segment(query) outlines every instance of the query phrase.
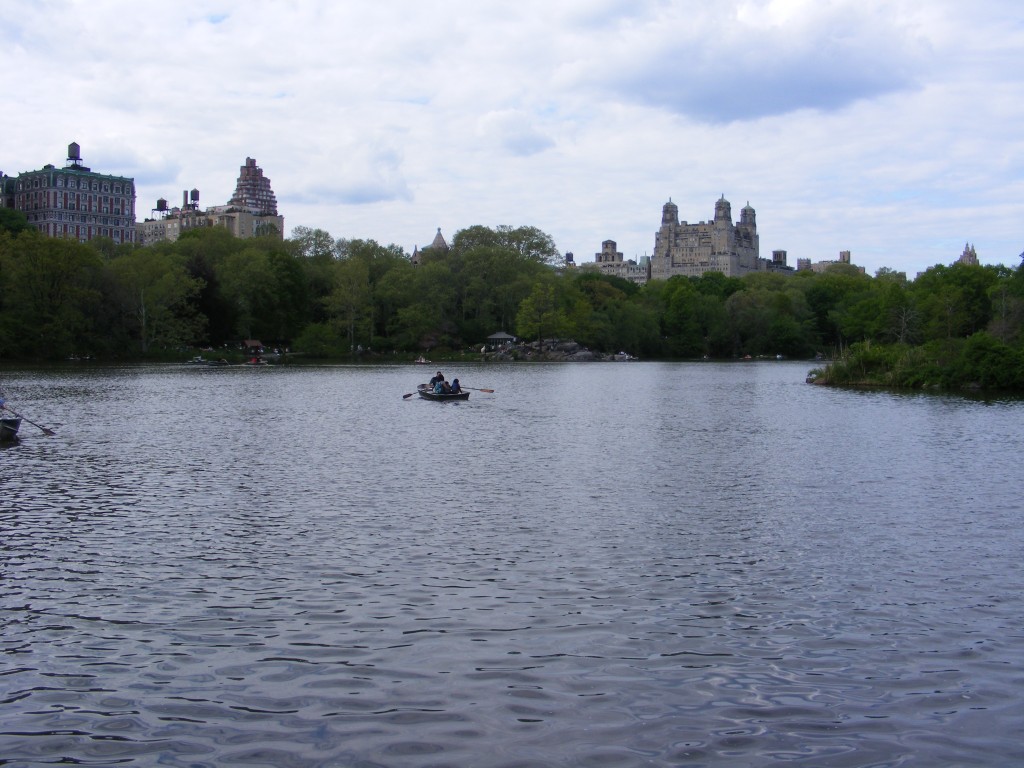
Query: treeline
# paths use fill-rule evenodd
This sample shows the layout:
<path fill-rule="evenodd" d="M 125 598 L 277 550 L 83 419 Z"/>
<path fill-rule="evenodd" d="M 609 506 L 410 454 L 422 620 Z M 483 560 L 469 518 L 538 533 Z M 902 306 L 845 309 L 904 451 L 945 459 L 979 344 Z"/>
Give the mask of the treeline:
<path fill-rule="evenodd" d="M 400 247 L 367 240 L 335 239 L 326 231 L 297 227 L 289 240 L 267 237 L 241 240 L 218 228 L 188 232 L 176 242 L 140 247 L 99 239 L 86 244 L 41 236 L 9 213 L 0 218 L 0 358 L 28 360 L 88 355 L 103 359 L 157 357 L 196 347 L 235 345 L 247 338 L 314 358 L 343 358 L 360 350 L 365 354 L 443 352 L 479 346 L 500 329 L 527 339 L 570 338 L 599 352 L 625 351 L 646 359 L 729 358 L 749 356 L 842 357 L 866 347 L 891 359 L 910 349 L 926 348 L 940 369 L 967 349 L 1011 362 L 1024 346 L 1024 267 L 937 265 L 912 281 L 886 268 L 873 277 L 842 264 L 824 273 L 756 274 L 734 279 L 714 272 L 699 278 L 677 277 L 640 286 L 586 269 L 564 269 L 552 237 L 533 227 L 470 227 L 455 234 L 448 250 L 423 249 L 417 266 Z M 1024 381 L 1024 374 L 1001 372 L 998 386 Z M 870 378 L 866 358 L 859 375 Z"/>

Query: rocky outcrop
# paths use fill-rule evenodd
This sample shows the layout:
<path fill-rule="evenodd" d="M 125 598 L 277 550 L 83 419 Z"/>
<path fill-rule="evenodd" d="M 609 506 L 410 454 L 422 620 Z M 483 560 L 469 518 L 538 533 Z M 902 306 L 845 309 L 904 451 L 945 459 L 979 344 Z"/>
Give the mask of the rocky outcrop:
<path fill-rule="evenodd" d="M 486 351 L 483 356 L 485 360 L 492 361 L 572 362 L 588 362 L 629 361 L 638 359 L 624 352 L 609 354 L 597 353 L 572 340 L 561 340 L 557 341 L 546 341 L 542 344 L 535 342 L 507 345 L 492 351 Z"/>

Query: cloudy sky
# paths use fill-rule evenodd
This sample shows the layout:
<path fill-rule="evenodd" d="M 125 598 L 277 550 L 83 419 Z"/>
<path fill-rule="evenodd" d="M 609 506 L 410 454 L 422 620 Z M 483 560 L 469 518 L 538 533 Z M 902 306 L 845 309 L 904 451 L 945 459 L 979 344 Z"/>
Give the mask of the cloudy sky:
<path fill-rule="evenodd" d="M 913 275 L 935 263 L 952 263 L 971 241 L 983 263 L 1018 266 L 1024 245 L 1024 10 L 1018 0 L 528 0 L 390 0 L 379 2 L 320 0 L 216 0 L 175 3 L 134 0 L 0 0 L 0 68 L 5 74 L 5 118 L 0 150 L 0 170 L 10 175 L 65 161 L 69 141 L 79 142 L 85 164 L 100 172 L 135 177 L 140 220 L 161 196 L 176 203 L 184 189 L 199 188 L 202 206 L 226 203 L 246 157 L 254 157 L 271 181 L 289 232 L 298 225 L 323 228 L 335 237 L 366 238 L 412 248 L 473 225 L 536 225 L 579 262 L 592 261 L 604 239 L 613 239 L 628 259 L 651 253 L 663 203 L 671 199 L 690 223 L 710 219 L 720 195 L 731 201 L 734 218 L 748 201 L 756 209 L 762 257 L 784 248 L 790 259 L 834 260 L 843 249 L 871 273 L 884 265 Z"/>

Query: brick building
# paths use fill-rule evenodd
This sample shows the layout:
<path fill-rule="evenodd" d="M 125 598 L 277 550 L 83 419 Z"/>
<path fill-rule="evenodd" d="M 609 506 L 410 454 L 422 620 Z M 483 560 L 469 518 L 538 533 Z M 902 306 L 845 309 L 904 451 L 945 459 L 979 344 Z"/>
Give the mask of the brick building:
<path fill-rule="evenodd" d="M 84 242 L 97 237 L 109 237 L 116 243 L 135 242 L 135 187 L 133 178 L 98 173 L 83 165 L 79 145 L 73 142 L 68 147 L 68 157 L 63 169 L 47 163 L 41 170 L 22 172 L 16 177 L 2 176 L 3 204 L 23 212 L 31 225 L 47 236 L 72 238 Z"/>

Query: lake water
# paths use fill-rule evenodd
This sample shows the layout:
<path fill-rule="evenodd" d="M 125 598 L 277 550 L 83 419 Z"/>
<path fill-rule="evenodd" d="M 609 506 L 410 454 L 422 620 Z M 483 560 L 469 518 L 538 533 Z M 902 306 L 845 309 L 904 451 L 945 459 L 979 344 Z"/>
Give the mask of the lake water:
<path fill-rule="evenodd" d="M 0 451 L 0 766 L 177 766 L 963 766 L 1024 764 L 1024 535 L 1022 531 L 1024 401 L 841 391 L 806 385 L 807 363 L 445 365 L 468 386 L 497 390 L 445 405 L 403 397 L 434 370 L 415 366 L 216 368 L 157 366 L 0 372 L 0 383 L 12 406 L 56 435 L 22 424 L 22 443 Z"/>

